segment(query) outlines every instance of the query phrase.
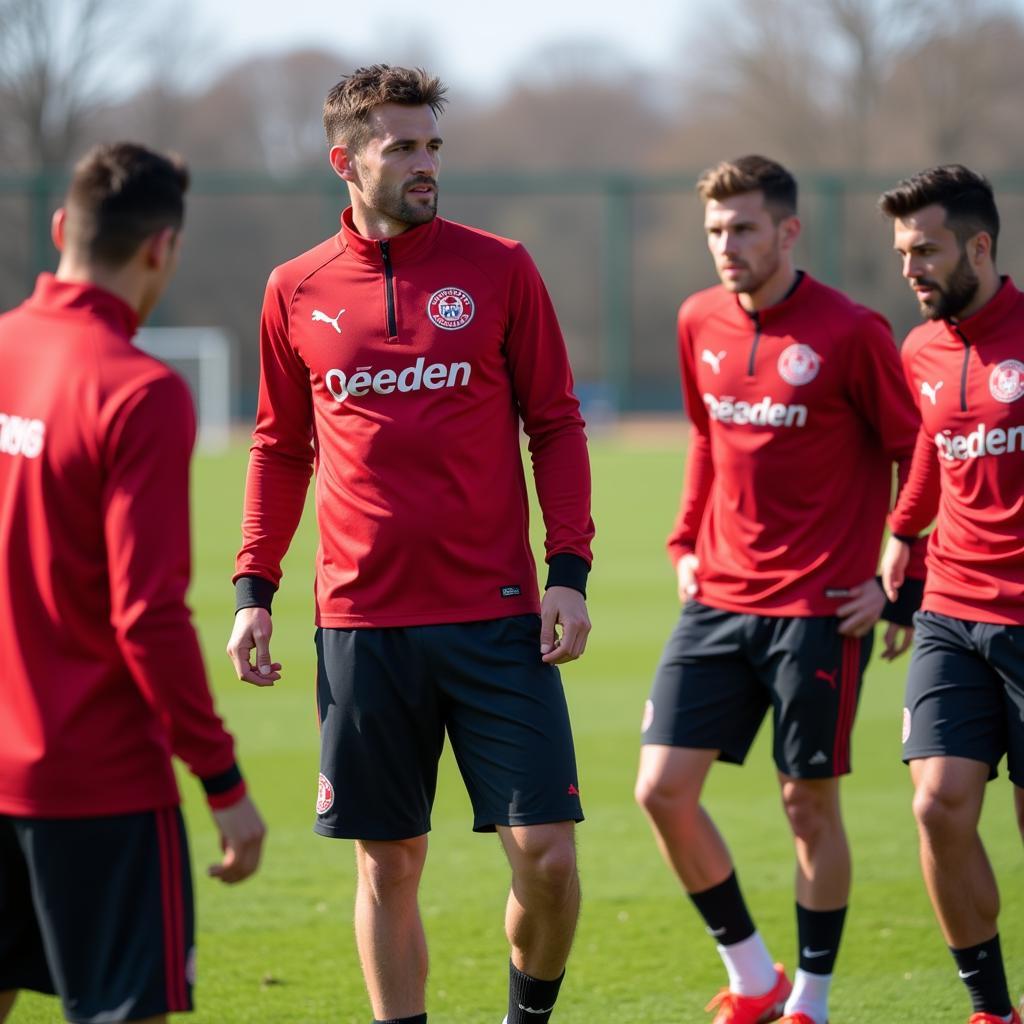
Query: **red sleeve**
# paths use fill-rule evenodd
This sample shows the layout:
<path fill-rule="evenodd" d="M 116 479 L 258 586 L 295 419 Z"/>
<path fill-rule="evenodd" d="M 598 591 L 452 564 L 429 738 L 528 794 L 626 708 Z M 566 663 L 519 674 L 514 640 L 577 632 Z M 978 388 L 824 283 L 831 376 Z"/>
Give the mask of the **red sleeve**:
<path fill-rule="evenodd" d="M 715 474 L 711 453 L 707 411 L 697 386 L 692 344 L 687 324 L 686 303 L 680 309 L 677 324 L 678 345 L 684 406 L 691 423 L 686 469 L 677 519 L 667 542 L 669 556 L 675 565 L 683 555 L 693 552 Z"/>
<path fill-rule="evenodd" d="M 572 374 L 565 345 L 550 298 L 534 262 L 521 245 L 514 250 L 516 259 L 509 284 L 508 308 L 509 316 L 505 345 L 514 393 L 529 443 L 537 495 L 546 528 L 545 550 L 548 561 L 556 554 L 573 554 L 590 564 L 594 526 L 590 511 L 591 479 L 584 425 L 573 389 Z"/>
<path fill-rule="evenodd" d="M 920 416 L 888 325 L 881 316 L 874 316 L 866 320 L 858 338 L 850 347 L 851 355 L 850 387 L 854 402 L 868 422 L 874 425 L 885 452 L 896 462 L 898 486 L 897 508 L 909 497 L 908 489 L 913 483 L 912 464 L 916 462 L 921 430 Z M 916 548 L 907 572 L 908 577 L 923 579 L 925 575 L 923 544 Z"/>
<path fill-rule="evenodd" d="M 919 536 L 934 520 L 938 511 L 940 487 L 940 471 L 935 443 L 922 426 L 918 433 L 913 459 L 907 481 L 901 490 L 895 507 L 889 516 L 888 523 L 891 533 L 901 536 Z M 919 544 L 914 547 L 915 552 L 925 545 Z"/>
<path fill-rule="evenodd" d="M 185 600 L 190 578 L 189 499 L 189 461 L 196 431 L 192 401 L 185 384 L 178 377 L 162 376 L 138 388 L 112 412 L 105 431 L 103 512 L 110 587 L 110 617 L 124 660 L 148 703 L 158 712 L 170 736 L 172 751 L 203 779 L 230 774 L 235 764 L 233 742 L 214 709 L 198 642 Z"/>
<path fill-rule="evenodd" d="M 267 285 L 261 321 L 260 340 L 261 375 L 257 415 L 246 482 L 242 528 L 242 546 L 236 560 L 235 580 L 242 575 L 259 575 L 277 586 L 281 578 L 281 563 L 301 518 L 314 458 L 312 398 L 308 369 L 289 342 L 287 301 L 273 275 Z"/>

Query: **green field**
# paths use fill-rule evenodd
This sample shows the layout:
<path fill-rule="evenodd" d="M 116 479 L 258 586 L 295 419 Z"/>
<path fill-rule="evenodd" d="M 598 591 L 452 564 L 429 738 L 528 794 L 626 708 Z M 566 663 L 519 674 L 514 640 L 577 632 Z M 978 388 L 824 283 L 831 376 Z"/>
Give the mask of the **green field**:
<path fill-rule="evenodd" d="M 231 626 L 231 569 L 236 548 L 246 453 L 241 447 L 224 456 L 198 458 L 194 475 L 194 582 L 192 601 L 222 712 L 239 741 L 240 758 L 271 831 L 261 875 L 233 890 L 205 878 L 205 865 L 217 855 L 215 835 L 197 783 L 182 777 L 196 869 L 199 935 L 199 976 L 195 1024 L 366 1024 L 370 1018 L 350 930 L 354 875 L 351 844 L 312 835 L 318 764 L 313 688 L 311 570 L 316 535 L 308 515 L 286 563 L 285 581 L 275 603 L 273 655 L 284 664 L 284 679 L 274 689 L 256 690 L 235 681 L 223 650 Z M 632 800 L 641 711 L 660 649 L 678 613 L 673 581 L 663 550 L 681 479 L 681 456 L 676 445 L 605 438 L 592 443 L 598 534 L 589 601 L 594 628 L 586 656 L 563 673 L 572 708 L 586 821 L 578 830 L 584 904 L 578 937 L 555 1019 L 560 1024 L 683 1024 L 707 1019 L 702 1008 L 725 979 L 713 943 L 656 852 L 645 821 Z M 964 1024 L 969 1006 L 934 921 L 919 876 L 907 774 L 898 757 L 904 659 L 894 669 L 876 663 L 869 671 L 853 746 L 854 775 L 845 783 L 844 799 L 855 864 L 855 886 L 832 1001 L 832 1024 Z M 443 762 L 421 902 L 433 958 L 428 1001 L 431 1024 L 500 1024 L 506 1004 L 507 951 L 501 927 L 508 874 L 496 837 L 472 834 L 469 804 L 450 755 Z M 719 767 L 712 775 L 706 801 L 730 843 L 751 909 L 775 957 L 792 966 L 795 952 L 791 846 L 780 807 L 764 731 L 745 768 Z M 983 831 L 1001 883 L 1003 942 L 1013 992 L 1024 986 L 1024 856 L 1013 818 L 1011 789 L 1003 776 L 989 787 Z M 14 1024 L 59 1021 L 55 1002 L 25 994 L 11 1017 Z"/>

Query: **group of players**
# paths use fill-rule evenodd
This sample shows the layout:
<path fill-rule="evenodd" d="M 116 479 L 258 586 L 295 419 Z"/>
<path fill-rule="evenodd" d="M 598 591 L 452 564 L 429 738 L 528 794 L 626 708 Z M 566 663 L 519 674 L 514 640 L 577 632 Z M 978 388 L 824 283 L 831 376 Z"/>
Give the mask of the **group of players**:
<path fill-rule="evenodd" d="M 839 778 L 850 771 L 850 737 L 876 620 L 888 619 L 883 657 L 895 658 L 914 642 L 904 713 L 904 759 L 911 765 L 925 885 L 972 1003 L 971 1024 L 1017 1023 L 999 947 L 997 886 L 977 830 L 984 791 L 1004 753 L 1024 829 L 1024 299 L 995 266 L 999 221 L 989 182 L 961 165 L 930 168 L 884 193 L 880 206 L 894 224 L 895 248 L 925 320 L 897 350 L 885 319 L 796 268 L 797 183 L 779 163 L 752 155 L 715 166 L 699 179 L 707 241 L 721 284 L 686 299 L 677 320 L 683 394 L 692 429 L 681 506 L 669 543 L 683 609 L 645 706 L 637 796 L 662 851 L 717 943 L 729 983 L 709 1005 L 715 1024 L 823 1024 L 850 891 L 850 855 L 839 806 Z M 375 1024 L 426 1024 L 427 948 L 417 900 L 441 748 L 447 733 L 471 798 L 476 831 L 497 831 L 513 873 L 505 920 L 510 952 L 507 1024 L 546 1024 L 554 1009 L 575 930 L 580 898 L 573 830 L 582 815 L 572 736 L 557 666 L 582 655 L 590 628 L 585 599 L 593 533 L 586 441 L 560 329 L 538 269 L 520 244 L 436 217 L 444 86 L 423 71 L 375 65 L 342 78 L 323 107 L 330 162 L 351 196 L 337 234 L 271 273 L 260 323 L 261 381 L 235 579 L 237 613 L 227 651 L 241 681 L 270 688 L 284 671 L 271 655 L 271 605 L 314 467 L 320 545 L 316 562 L 317 700 L 322 741 L 315 832 L 356 841 L 356 938 Z M 213 706 L 189 614 L 188 466 L 195 426 L 185 384 L 130 343 L 176 269 L 189 175 L 179 160 L 125 142 L 95 148 L 79 163 L 52 230 L 61 261 L 0 324 L 0 1021 L 23 988 L 59 994 L 68 1021 L 160 1021 L 191 1006 L 195 966 L 189 857 L 170 756 L 178 755 L 202 782 L 226 852 L 210 873 L 231 884 L 256 871 L 266 831 Z M 700 797 L 714 761 L 742 763 L 769 708 L 782 802 L 795 841 L 798 962 L 793 981 L 771 957 L 744 901 L 729 852 Z M 526 431 L 545 530 L 546 587 L 540 596 L 529 541 L 520 430 Z M 875 576 L 887 513 L 890 536 Z M 894 463 L 900 490 L 890 512 Z"/>

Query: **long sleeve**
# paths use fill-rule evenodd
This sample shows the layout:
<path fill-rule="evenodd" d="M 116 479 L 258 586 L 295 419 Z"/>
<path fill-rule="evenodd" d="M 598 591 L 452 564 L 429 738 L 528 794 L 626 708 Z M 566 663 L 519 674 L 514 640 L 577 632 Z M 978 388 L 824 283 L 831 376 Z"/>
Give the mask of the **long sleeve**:
<path fill-rule="evenodd" d="M 594 526 L 590 511 L 591 479 L 584 425 L 575 395 L 567 352 L 552 304 L 539 273 L 525 248 L 516 248 L 517 260 L 510 279 L 508 302 L 509 320 L 506 341 L 506 355 L 512 378 L 514 392 L 529 443 L 536 489 L 546 528 L 545 550 L 548 561 L 562 554 L 574 555 L 590 566 Z"/>
<path fill-rule="evenodd" d="M 696 374 L 693 359 L 693 347 L 687 330 L 684 305 L 680 311 L 678 323 L 678 341 L 683 402 L 691 423 L 687 462 L 678 515 L 667 543 L 669 555 L 674 565 L 683 555 L 694 552 L 698 534 L 713 484 L 715 473 L 712 458 L 707 411 L 696 384 Z"/>
<path fill-rule="evenodd" d="M 244 575 L 257 575 L 277 586 L 281 578 L 281 563 L 301 518 L 313 464 L 313 417 L 308 370 L 294 351 L 289 341 L 287 301 L 272 276 L 268 283 L 261 320 L 260 341 L 261 375 L 257 417 L 246 482 L 242 529 L 243 543 L 236 560 L 235 580 Z"/>
<path fill-rule="evenodd" d="M 113 409 L 104 452 L 103 526 L 106 544 L 110 593 L 110 618 L 124 661 L 148 703 L 155 709 L 170 734 L 172 750 L 203 780 L 231 773 L 235 766 L 233 742 L 214 709 L 198 642 L 185 600 L 190 577 L 189 522 L 189 461 L 195 434 L 194 412 L 186 385 L 177 377 L 161 376 L 139 387 Z"/>

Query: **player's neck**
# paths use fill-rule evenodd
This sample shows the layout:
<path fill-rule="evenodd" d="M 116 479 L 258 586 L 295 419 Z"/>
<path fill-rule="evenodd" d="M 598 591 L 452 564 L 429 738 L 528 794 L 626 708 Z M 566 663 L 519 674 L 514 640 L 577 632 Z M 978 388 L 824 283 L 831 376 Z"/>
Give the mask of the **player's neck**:
<path fill-rule="evenodd" d="M 373 240 L 386 240 L 397 236 L 403 233 L 413 226 L 405 222 L 399 221 L 353 200 L 352 207 L 352 221 L 355 228 L 362 237 Z"/>
<path fill-rule="evenodd" d="M 1001 288 L 1002 280 L 993 264 L 978 273 L 979 284 L 974 297 L 968 305 L 955 318 L 960 322 L 978 312 L 992 300 Z"/>
<path fill-rule="evenodd" d="M 100 288 L 117 296 L 138 313 L 142 307 L 145 295 L 145 285 L 132 264 L 117 268 L 110 268 L 77 260 L 65 251 L 61 258 L 54 276 L 57 280 L 71 284 L 90 285 Z"/>
<path fill-rule="evenodd" d="M 777 270 L 755 292 L 738 292 L 738 300 L 743 309 L 749 313 L 754 313 L 780 303 L 793 288 L 797 279 L 797 271 L 791 259 L 784 259 Z"/>

